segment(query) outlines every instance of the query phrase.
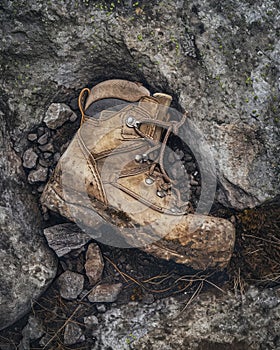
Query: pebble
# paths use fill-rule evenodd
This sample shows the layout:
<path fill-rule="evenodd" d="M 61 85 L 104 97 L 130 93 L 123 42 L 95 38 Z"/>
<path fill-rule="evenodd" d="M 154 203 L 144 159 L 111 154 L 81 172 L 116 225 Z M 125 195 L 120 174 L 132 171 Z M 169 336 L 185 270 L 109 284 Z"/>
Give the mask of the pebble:
<path fill-rule="evenodd" d="M 39 147 L 40 151 L 45 152 L 53 152 L 54 150 L 53 144 L 51 143 L 47 143 L 47 144 L 40 146 Z"/>
<path fill-rule="evenodd" d="M 38 137 L 42 136 L 45 132 L 45 131 L 44 127 L 40 127 L 37 129 L 37 133 Z"/>
<path fill-rule="evenodd" d="M 74 113 L 70 108 L 70 107 L 63 103 L 52 103 L 49 107 L 46 113 L 44 120 L 43 120 L 50 129 L 56 129 L 61 126 L 67 121 L 71 118 Z"/>
<path fill-rule="evenodd" d="M 52 157 L 52 153 L 48 152 L 44 152 L 43 155 L 44 159 L 50 159 L 48 158 Z"/>
<path fill-rule="evenodd" d="M 72 300 L 76 299 L 81 292 L 82 292 L 84 283 L 84 276 L 78 273 L 70 271 L 66 271 L 60 275 L 57 280 L 57 284 L 59 289 L 60 294 L 63 298 L 68 300 Z"/>
<path fill-rule="evenodd" d="M 77 324 L 72 322 L 70 322 L 66 325 L 64 333 L 64 345 L 73 345 L 85 341 L 85 336 L 82 331 L 81 327 Z"/>
<path fill-rule="evenodd" d="M 37 319 L 32 315 L 30 315 L 28 319 L 28 321 L 27 325 L 23 328 L 22 333 L 22 339 L 19 345 L 19 349 L 25 350 L 29 350 L 30 348 L 30 341 L 37 339 L 43 336 L 44 332 L 43 327 L 39 320 Z"/>
<path fill-rule="evenodd" d="M 97 312 L 100 313 L 105 313 L 107 310 L 105 305 L 103 304 L 97 304 L 96 307 Z"/>
<path fill-rule="evenodd" d="M 86 274 L 88 278 L 91 285 L 95 285 L 101 278 L 103 271 L 104 267 L 104 263 L 101 251 L 100 250 L 98 245 L 94 243 L 91 243 L 88 247 L 86 255 L 86 261 L 85 266 Z"/>
<path fill-rule="evenodd" d="M 60 158 L 61 157 L 59 152 L 56 152 L 54 155 L 53 160 L 56 164 L 59 160 Z"/>
<path fill-rule="evenodd" d="M 44 167 L 47 168 L 51 165 L 51 160 L 50 159 L 48 160 L 43 159 L 39 159 L 39 164 Z"/>
<path fill-rule="evenodd" d="M 143 299 L 142 297 L 142 302 L 146 304 L 152 304 L 154 301 L 154 296 L 151 294 L 144 294 Z"/>
<path fill-rule="evenodd" d="M 81 248 L 91 240 L 91 237 L 86 234 L 76 225 L 72 223 L 63 223 L 65 224 L 60 224 L 49 227 L 44 229 L 44 234 L 47 240 L 48 244 L 55 252 L 58 257 L 63 256 L 74 250 Z"/>
<path fill-rule="evenodd" d="M 48 169 L 40 166 L 35 170 L 33 170 L 29 173 L 28 177 L 28 181 L 31 185 L 32 184 L 39 182 L 44 182 L 47 180 L 48 174 Z"/>
<path fill-rule="evenodd" d="M 43 184 L 41 185 L 37 188 L 37 190 L 40 194 L 41 193 L 44 191 L 45 186 Z"/>
<path fill-rule="evenodd" d="M 26 150 L 23 155 L 23 166 L 28 169 L 36 168 L 35 167 L 37 163 L 38 157 L 38 155 L 32 150 L 34 149 L 30 148 Z"/>
<path fill-rule="evenodd" d="M 37 138 L 37 134 L 33 133 L 29 133 L 31 134 L 28 134 L 27 139 L 32 142 L 36 141 L 38 137 Z"/>
<path fill-rule="evenodd" d="M 76 113 L 72 112 L 74 113 L 70 116 L 69 120 L 72 122 L 75 122 L 77 120 L 78 116 L 77 117 Z"/>
<path fill-rule="evenodd" d="M 45 145 L 48 141 L 48 134 L 46 133 L 44 134 L 40 137 L 39 136 L 38 143 L 38 144 L 43 145 Z"/>
<path fill-rule="evenodd" d="M 191 162 L 192 160 L 193 159 L 191 155 L 187 154 L 184 156 L 185 163 L 186 162 Z"/>
<path fill-rule="evenodd" d="M 92 291 L 88 296 L 88 301 L 93 302 L 100 303 L 98 302 L 105 303 L 103 302 L 110 303 L 115 302 L 122 288 L 122 284 L 120 283 L 116 283 L 118 284 L 101 284 L 95 287 Z"/>
<path fill-rule="evenodd" d="M 91 316 L 87 316 L 83 318 L 84 324 L 88 327 L 90 328 L 91 327 L 98 324 L 99 322 L 98 323 L 98 318 L 94 315 L 89 315 Z"/>

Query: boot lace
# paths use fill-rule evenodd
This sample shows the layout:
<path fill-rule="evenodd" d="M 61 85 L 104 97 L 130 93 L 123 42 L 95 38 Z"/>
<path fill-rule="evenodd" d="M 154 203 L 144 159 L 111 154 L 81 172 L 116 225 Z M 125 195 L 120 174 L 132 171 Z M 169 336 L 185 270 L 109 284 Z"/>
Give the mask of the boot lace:
<path fill-rule="evenodd" d="M 155 181 L 157 186 L 157 195 L 160 197 L 164 197 L 171 194 L 171 188 L 176 194 L 177 199 L 176 206 L 179 212 L 185 211 L 190 202 L 182 200 L 180 190 L 176 186 L 179 182 L 170 178 L 165 169 L 164 164 L 164 156 L 168 140 L 171 134 L 178 135 L 179 128 L 185 123 L 187 117 L 187 113 L 184 113 L 180 121 L 171 121 L 167 122 L 145 118 L 138 122 L 133 116 L 129 116 L 126 122 L 127 126 L 133 128 L 138 135 L 150 143 L 151 146 L 145 154 L 135 156 L 135 161 L 141 163 L 146 163 L 150 165 L 149 170 L 149 178 L 145 179 L 148 184 Z M 148 124 L 164 128 L 166 132 L 162 140 L 156 141 L 150 136 L 141 131 L 140 126 L 146 124 Z M 176 208 L 172 208 L 174 212 L 176 211 Z M 152 157 L 152 155 L 157 154 Z"/>

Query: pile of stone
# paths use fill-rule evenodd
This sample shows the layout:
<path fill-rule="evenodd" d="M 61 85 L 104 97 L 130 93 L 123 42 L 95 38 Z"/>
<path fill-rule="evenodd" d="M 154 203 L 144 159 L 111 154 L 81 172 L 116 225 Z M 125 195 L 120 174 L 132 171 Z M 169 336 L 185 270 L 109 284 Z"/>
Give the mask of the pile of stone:
<path fill-rule="evenodd" d="M 96 312 L 84 317 L 82 323 L 78 324 L 74 322 L 66 322 L 63 331 L 63 344 L 67 346 L 76 344 L 86 341 L 84 329 L 91 331 L 98 325 L 99 321 L 97 316 L 106 312 L 107 308 L 106 304 L 115 302 L 123 287 L 122 283 L 110 283 L 103 277 L 104 263 L 103 257 L 99 246 L 95 243 L 93 243 L 91 237 L 82 232 L 75 224 L 69 223 L 65 223 L 45 228 L 44 233 L 49 245 L 54 251 L 60 260 L 63 271 L 54 282 L 63 301 L 76 301 L 94 303 Z M 21 342 L 21 349 L 29 349 L 32 341 L 39 339 L 40 346 L 48 347 L 52 340 L 42 323 L 36 316 L 31 315 L 27 324 L 23 330 L 23 338 Z M 85 261 L 81 263 L 77 263 L 82 253 L 85 253 Z M 78 256 L 74 260 L 73 256 Z"/>
<path fill-rule="evenodd" d="M 67 147 L 69 142 L 76 130 L 76 124 L 72 125 L 77 121 L 77 115 L 70 107 L 63 103 L 52 103 L 48 109 L 43 120 L 43 125 L 41 125 L 28 134 L 29 147 L 23 154 L 22 160 L 23 166 L 26 171 L 29 183 L 34 186 L 39 193 L 43 192 L 44 185 L 48 179 L 50 173 L 54 168 L 60 157 Z"/>

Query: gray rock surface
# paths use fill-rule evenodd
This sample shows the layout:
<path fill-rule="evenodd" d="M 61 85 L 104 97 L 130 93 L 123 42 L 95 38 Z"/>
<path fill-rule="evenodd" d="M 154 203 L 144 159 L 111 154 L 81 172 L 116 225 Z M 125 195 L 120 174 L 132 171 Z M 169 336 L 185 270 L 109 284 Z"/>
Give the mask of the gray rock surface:
<path fill-rule="evenodd" d="M 28 191 L 24 174 L 20 159 L 11 148 L 9 137 L 9 130 L 6 123 L 9 118 L 0 110 L 0 121 L 1 125 L 0 142 L 0 231 L 0 320 L 0 329 L 7 327 L 29 311 L 31 306 L 31 301 L 39 297 L 46 289 L 56 274 L 57 261 L 45 242 L 42 235 L 41 228 L 42 223 L 38 205 L 33 197 Z"/>
<path fill-rule="evenodd" d="M 279 290 L 266 290 L 261 292 L 253 288 L 242 296 L 230 293 L 218 296 L 213 293 L 202 294 L 195 298 L 191 304 L 185 307 L 189 298 L 187 295 L 185 301 L 179 301 L 173 298 L 160 300 L 150 305 L 145 305 L 137 303 L 132 303 L 116 307 L 115 305 L 105 313 L 100 315 L 99 325 L 95 325 L 94 336 L 98 339 L 94 349 L 105 349 L 109 347 L 115 350 L 135 349 L 140 350 L 151 350 L 162 349 L 166 350 L 191 349 L 203 349 L 240 350 L 279 349 L 280 345 L 279 337 L 280 317 L 280 295 Z"/>
<path fill-rule="evenodd" d="M 124 78 L 144 82 L 154 91 L 164 91 L 175 96 L 180 106 L 190 111 L 190 118 L 199 128 L 210 145 L 216 161 L 219 184 L 219 200 L 226 205 L 238 208 L 253 206 L 275 196 L 279 189 L 278 161 L 279 139 L 279 55 L 280 45 L 277 30 L 279 19 L 279 0 L 260 1 L 228 0 L 221 2 L 206 0 L 180 0 L 148 2 L 112 1 L 112 5 L 86 1 L 80 2 L 72 0 L 62 3 L 39 0 L 4 0 L 0 12 L 2 26 L 1 65 L 1 75 L 5 80 L 0 92 L 3 97 L 7 114 L 13 115 L 13 123 L 21 126 L 12 132 L 18 144 L 22 144 L 22 129 L 26 132 L 43 120 L 51 102 L 57 101 L 63 103 L 75 101 L 81 88 L 107 78 Z"/>
<path fill-rule="evenodd" d="M 60 295 L 64 298 L 69 300 L 73 300 L 77 298 L 79 294 L 83 291 L 84 283 L 84 276 L 78 273 L 70 271 L 66 271 L 60 275 L 57 280 L 57 284 L 59 289 Z"/>
<path fill-rule="evenodd" d="M 78 118 L 77 117 L 74 112 L 70 109 L 70 107 L 65 104 L 61 103 L 52 103 L 49 107 L 44 118 L 44 121 L 49 128 L 51 129 L 55 129 L 61 126 L 68 120 L 74 121 Z"/>
<path fill-rule="evenodd" d="M 44 234 L 48 242 L 48 244 L 55 252 L 58 257 L 60 257 L 74 250 L 78 249 L 82 247 L 92 238 L 82 231 L 77 225 L 70 223 L 61 224 L 52 226 L 44 229 Z"/>
<path fill-rule="evenodd" d="M 122 289 L 122 285 L 121 283 L 111 284 L 105 284 L 105 283 L 97 286 L 92 290 L 88 296 L 88 300 L 91 302 L 105 303 L 111 303 L 117 300 L 117 298 Z"/>

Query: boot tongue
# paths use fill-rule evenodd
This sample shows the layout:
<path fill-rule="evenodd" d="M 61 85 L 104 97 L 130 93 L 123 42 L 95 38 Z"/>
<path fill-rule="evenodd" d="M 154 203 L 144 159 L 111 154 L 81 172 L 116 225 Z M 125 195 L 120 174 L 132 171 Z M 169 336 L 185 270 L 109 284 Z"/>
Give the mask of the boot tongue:
<path fill-rule="evenodd" d="M 170 118 L 170 113 L 168 113 L 168 107 L 170 106 L 172 99 L 170 95 L 162 93 L 156 93 L 151 97 L 142 97 L 139 103 L 140 106 L 148 112 L 152 119 L 159 121 L 168 122 Z M 153 137 L 154 141 L 159 141 L 165 128 L 163 127 L 153 125 L 149 125 L 148 128 L 144 126 L 146 132 L 149 130 L 148 134 Z"/>

